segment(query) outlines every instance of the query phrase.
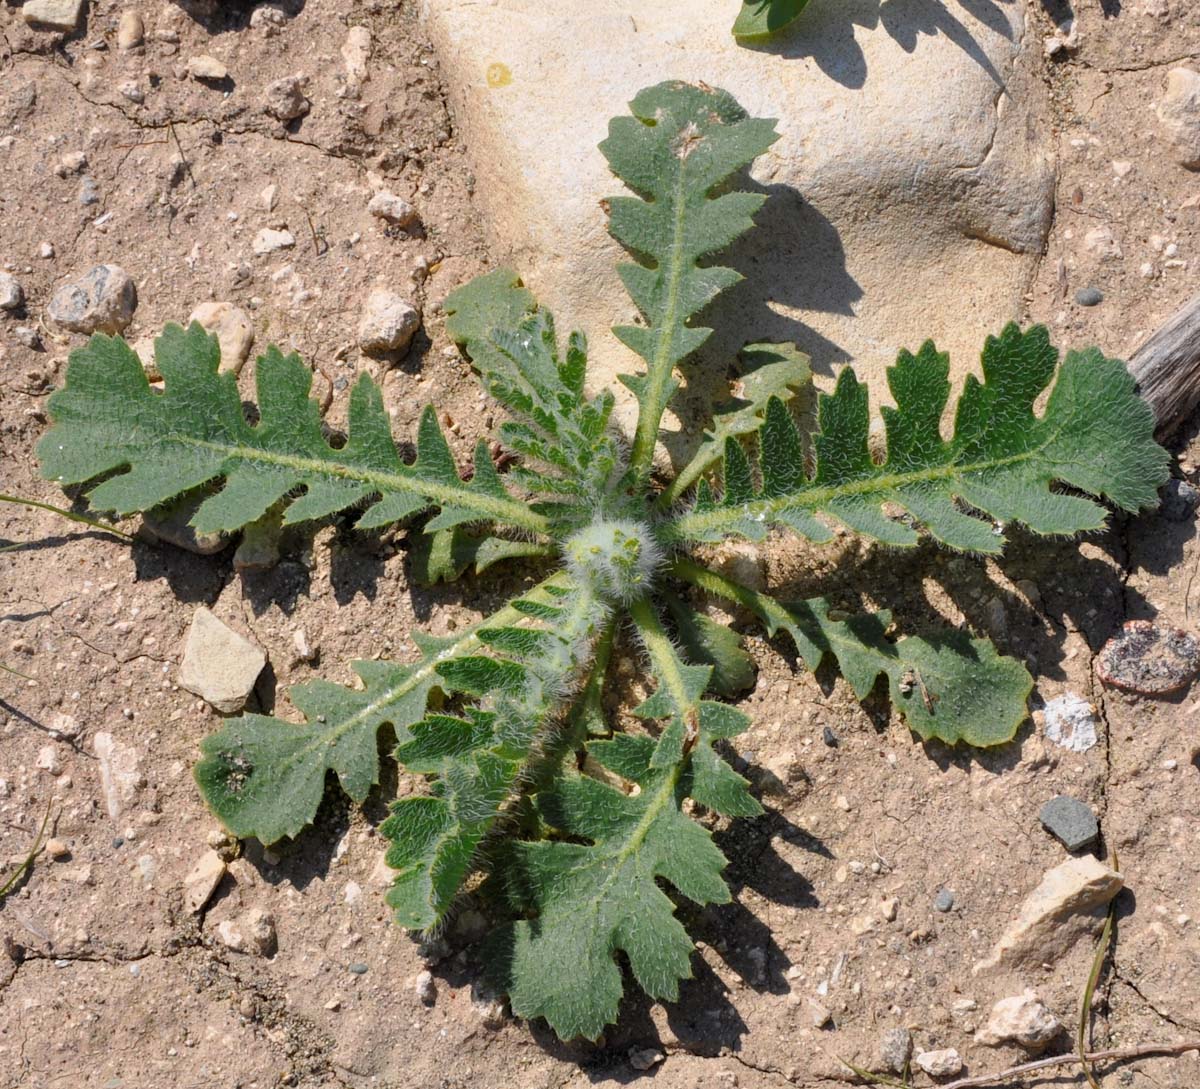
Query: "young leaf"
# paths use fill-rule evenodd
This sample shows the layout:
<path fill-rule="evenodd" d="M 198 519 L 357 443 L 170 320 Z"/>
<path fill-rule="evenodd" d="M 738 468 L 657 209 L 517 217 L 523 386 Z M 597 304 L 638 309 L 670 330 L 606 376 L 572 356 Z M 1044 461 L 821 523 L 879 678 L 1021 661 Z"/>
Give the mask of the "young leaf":
<path fill-rule="evenodd" d="M 198 532 L 234 531 L 249 524 L 279 501 L 289 502 L 285 523 L 321 518 L 378 497 L 359 522 L 364 527 L 386 525 L 433 505 L 441 507 L 434 529 L 469 520 L 487 520 L 541 534 L 549 527 L 546 519 L 506 492 L 494 476 L 462 482 L 432 409 L 426 410 L 419 427 L 416 464 L 401 463 L 378 388 L 364 374 L 352 390 L 349 408 L 349 437 L 343 449 L 332 449 L 322 434 L 319 406 L 308 397 L 313 376 L 296 355 L 285 356 L 273 345 L 257 362 L 260 423 L 247 423 L 233 374 L 218 375 L 218 341 L 195 323 L 187 330 L 169 324 L 156 343 L 156 358 L 166 386 L 161 394 L 151 389 L 138 357 L 123 340 L 98 334 L 70 357 L 65 388 L 52 395 L 48 404 L 54 425 L 37 447 L 43 474 L 64 484 L 81 483 L 114 473 L 89 492 L 93 507 L 127 514 L 148 509 L 209 482 L 223 480 L 225 486 L 202 503 L 192 521 Z"/>
<path fill-rule="evenodd" d="M 552 632 L 492 624 L 476 630 L 479 641 L 502 657 L 457 657 L 436 666 L 444 686 L 451 691 L 492 698 L 492 710 L 470 709 L 466 719 L 434 714 L 412 727 L 410 737 L 397 746 L 396 759 L 409 770 L 437 776 L 431 794 L 397 801 L 380 831 L 392 842 L 386 862 L 398 872 L 387 898 L 399 924 L 425 930 L 441 921 L 471 868 L 478 847 L 509 800 L 537 742 L 564 707 L 565 698 L 590 655 L 597 632 L 606 619 L 607 609 L 584 589 L 576 589 L 563 605 L 563 621 Z"/>
<path fill-rule="evenodd" d="M 514 911 L 533 915 L 504 927 L 489 943 L 493 977 L 509 994 L 514 1014 L 527 1018 L 544 1017 L 561 1038 L 597 1038 L 606 1024 L 615 1021 L 623 987 L 615 953 L 625 953 L 637 982 L 653 999 L 677 1000 L 679 980 L 691 977 L 692 942 L 674 914 L 674 905 L 657 883 L 661 879 L 698 904 L 729 902 L 729 892 L 721 874 L 727 862 L 705 829 L 681 812 L 693 782 L 688 762 L 657 770 L 649 766 L 655 743 L 646 737 L 618 735 L 610 741 L 592 742 L 587 750 L 604 768 L 638 785 L 640 792 L 632 797 L 592 778 L 566 778 L 534 799 L 540 819 L 566 837 L 587 842 L 519 842 L 510 846 L 504 880 Z"/>
<path fill-rule="evenodd" d="M 646 321 L 646 326 L 617 326 L 613 333 L 647 362 L 647 373 L 623 380 L 639 399 L 639 415 L 630 458 L 631 478 L 639 486 L 647 479 L 663 411 L 678 387 L 673 368 L 705 342 L 712 330 L 687 324 L 715 296 L 742 278 L 734 270 L 715 265 L 700 266 L 698 260 L 727 246 L 752 226 L 752 217 L 766 197 L 737 190 L 714 195 L 715 188 L 770 147 L 778 137 L 770 120 L 751 119 L 728 93 L 704 86 L 669 81 L 640 92 L 630 105 L 633 116 L 614 118 L 600 147 L 614 173 L 640 196 L 611 198 L 609 230 L 639 261 L 618 266 L 622 281 Z"/>
<path fill-rule="evenodd" d="M 1040 534 L 1070 534 L 1102 527 L 1107 513 L 1098 503 L 1054 489 L 1060 482 L 1131 511 L 1155 503 L 1157 488 L 1166 480 L 1168 456 L 1153 440 L 1153 416 L 1123 364 L 1094 350 L 1067 353 L 1042 416 L 1033 413 L 1034 402 L 1054 378 L 1058 357 L 1043 326 L 1023 333 L 1012 323 L 998 337 L 988 337 L 983 354 L 984 383 L 969 375 L 957 406 L 954 438 L 944 441 L 937 427 L 949 395 L 948 358 L 927 342 L 916 357 L 903 351 L 887 378 L 898 407 L 883 409 L 889 449 L 886 459 L 876 464 L 868 448 L 869 413 L 866 389 L 847 368 L 840 374 L 834 394 L 820 396 L 816 472 L 810 479 L 799 456 L 800 437 L 783 404 L 772 398 L 759 437 L 762 488 L 752 486 L 752 464 L 735 440 L 726 440 L 725 492 L 719 505 L 704 491 L 694 509 L 664 531 L 675 540 L 716 540 L 731 531 L 760 540 L 770 522 L 787 526 L 820 541 L 830 532 L 814 515 L 822 514 L 892 546 L 914 544 L 918 533 L 884 515 L 884 502 L 906 509 L 934 538 L 958 550 L 999 553 L 1004 539 L 989 523 L 960 510 L 960 501 L 1003 522 L 1020 521 Z"/>
<path fill-rule="evenodd" d="M 769 401 L 774 397 L 785 403 L 812 381 L 809 359 L 789 344 L 757 343 L 744 347 L 741 354 L 747 369 L 734 384 L 734 398 L 715 407 L 713 420 L 695 454 L 661 495 L 658 506 L 666 508 L 683 496 L 701 474 L 722 458 L 727 439 L 753 433 L 761 428 Z"/>
<path fill-rule="evenodd" d="M 770 635 L 786 630 L 809 669 L 816 670 L 827 654 L 835 658 L 842 673 L 860 699 L 869 694 L 881 673 L 888 678 L 893 702 L 914 731 L 925 740 L 937 738 L 951 745 L 961 741 L 980 748 L 1008 742 L 1028 715 L 1027 701 L 1034 682 L 1020 661 L 1000 656 L 989 641 L 951 632 L 925 638 L 913 636 L 892 642 L 885 635 L 892 619 L 887 611 L 858 614 L 843 620 L 833 618 L 828 603 L 818 597 L 784 605 L 685 558 L 672 564 L 672 572 L 701 588 L 749 608 L 764 622 Z"/>
<path fill-rule="evenodd" d="M 741 43 L 754 43 L 766 40 L 780 32 L 793 22 L 808 6 L 809 0 L 744 0 L 733 27 L 733 36 Z"/>
<path fill-rule="evenodd" d="M 674 594 L 664 593 L 663 599 L 671 615 L 681 647 L 691 660 L 713 667 L 708 690 L 723 698 L 735 698 L 753 686 L 757 674 L 752 656 L 744 649 L 740 636 L 730 628 L 711 619 L 698 611 Z"/>

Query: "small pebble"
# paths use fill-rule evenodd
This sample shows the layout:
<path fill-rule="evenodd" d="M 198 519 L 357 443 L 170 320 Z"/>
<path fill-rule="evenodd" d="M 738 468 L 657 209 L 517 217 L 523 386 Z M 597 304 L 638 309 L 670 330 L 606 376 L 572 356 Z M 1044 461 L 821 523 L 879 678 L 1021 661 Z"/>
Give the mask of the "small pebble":
<path fill-rule="evenodd" d="M 917 1066 L 932 1077 L 947 1077 L 959 1074 L 963 1067 L 962 1059 L 954 1048 L 922 1052 L 917 1055 L 915 1061 Z"/>
<path fill-rule="evenodd" d="M 1173 146 L 1177 162 L 1189 168 L 1200 168 L 1200 73 L 1191 68 L 1178 67 L 1168 71 L 1165 91 L 1158 103 L 1157 110 L 1158 119 L 1169 143 Z"/>
<path fill-rule="evenodd" d="M 18 309 L 24 304 L 24 293 L 21 285 L 14 276 L 6 272 L 0 272 L 0 310 L 10 311 Z"/>
<path fill-rule="evenodd" d="M 351 963 L 348 967 L 349 972 L 356 975 L 365 975 L 368 971 L 368 967 L 367 963 L 357 962 L 355 963 Z"/>
<path fill-rule="evenodd" d="M 1182 523 L 1191 519 L 1200 500 L 1200 491 L 1187 481 L 1172 478 L 1161 490 L 1160 514 L 1168 521 Z M 0 273 L 0 307 L 3 307 L 3 275 Z"/>
<path fill-rule="evenodd" d="M 1059 795 L 1050 799 L 1041 807 L 1039 818 L 1044 828 L 1062 843 L 1068 851 L 1075 852 L 1089 848 L 1095 844 L 1099 837 L 1099 827 L 1094 813 L 1085 803 L 1066 795 Z"/>
<path fill-rule="evenodd" d="M 266 656 L 260 648 L 239 633 L 228 627 L 206 608 L 200 607 L 195 611 L 186 639 L 179 671 L 179 685 L 227 715 L 241 710 L 266 662 Z"/>
<path fill-rule="evenodd" d="M 295 246 L 295 239 L 289 230 L 279 230 L 264 228 L 257 233 L 252 242 L 253 253 L 264 255 L 283 249 L 289 249 Z"/>
<path fill-rule="evenodd" d="M 424 970 L 417 974 L 415 985 L 415 991 L 420 1001 L 427 1006 L 434 1006 L 436 999 L 436 987 L 432 974 L 429 970 Z"/>
<path fill-rule="evenodd" d="M 935 896 L 933 906 L 936 911 L 943 913 L 948 913 L 954 907 L 955 901 L 955 897 L 952 891 L 942 887 Z"/>
<path fill-rule="evenodd" d="M 417 220 L 417 213 L 414 207 L 402 198 L 388 191 L 379 191 L 371 198 L 367 206 L 368 213 L 389 223 L 400 226 L 407 226 Z"/>
<path fill-rule="evenodd" d="M 839 747 L 839 739 L 837 735 L 827 724 L 822 731 L 822 739 L 825 745 L 831 748 Z"/>
<path fill-rule="evenodd" d="M 1079 305 L 1087 307 L 1093 307 L 1103 302 L 1104 297 L 1101 291 L 1093 287 L 1086 287 L 1077 291 L 1075 295 L 1075 300 Z"/>
<path fill-rule="evenodd" d="M 187 63 L 187 70 L 193 79 L 203 82 L 220 82 L 228 79 L 228 69 L 222 62 L 209 55 L 201 54 L 190 58 Z"/>
<path fill-rule="evenodd" d="M 420 324 L 421 317 L 418 311 L 401 297 L 392 292 L 380 289 L 370 292 L 358 328 L 358 340 L 360 348 L 367 353 L 403 352 L 408 348 Z"/>
<path fill-rule="evenodd" d="M 880 1042 L 879 1055 L 882 1065 L 891 1072 L 903 1075 L 908 1068 L 913 1048 L 912 1034 L 908 1029 L 901 1027 L 887 1030 L 883 1033 Z"/>
<path fill-rule="evenodd" d="M 22 8 L 22 16 L 27 23 L 37 27 L 46 27 L 59 30 L 69 31 L 76 28 L 82 16 L 84 0 L 26 0 Z"/>
<path fill-rule="evenodd" d="M 77 200 L 80 205 L 85 207 L 94 205 L 100 202 L 101 197 L 98 185 L 94 178 L 86 176 L 81 179 L 77 195 Z"/>
<path fill-rule="evenodd" d="M 645 1072 L 666 1060 L 663 1052 L 655 1048 L 642 1049 L 634 1048 L 629 1051 L 629 1058 L 630 1066 L 635 1070 Z"/>
<path fill-rule="evenodd" d="M 312 106 L 309 100 L 304 94 L 302 80 L 296 76 L 290 76 L 274 81 L 267 86 L 264 93 L 264 108 L 267 113 L 281 121 L 286 122 L 294 120 L 307 114 Z"/>
<path fill-rule="evenodd" d="M 56 861 L 60 861 L 70 857 L 70 850 L 67 844 L 58 838 L 51 838 L 46 841 L 45 848 L 47 855 L 52 859 Z"/>
<path fill-rule="evenodd" d="M 136 10 L 126 9 L 120 16 L 117 34 L 117 43 L 119 51 L 127 51 L 133 49 L 142 44 L 144 39 L 144 23 L 142 17 Z"/>

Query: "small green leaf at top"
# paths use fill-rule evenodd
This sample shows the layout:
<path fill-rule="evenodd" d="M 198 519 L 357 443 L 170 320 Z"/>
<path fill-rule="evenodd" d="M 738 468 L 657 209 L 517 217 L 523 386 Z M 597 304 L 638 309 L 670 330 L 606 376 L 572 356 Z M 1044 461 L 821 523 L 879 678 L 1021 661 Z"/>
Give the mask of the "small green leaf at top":
<path fill-rule="evenodd" d="M 764 41 L 778 34 L 798 18 L 808 5 L 809 0 L 744 0 L 733 27 L 733 35 L 740 42 L 749 44 Z"/>

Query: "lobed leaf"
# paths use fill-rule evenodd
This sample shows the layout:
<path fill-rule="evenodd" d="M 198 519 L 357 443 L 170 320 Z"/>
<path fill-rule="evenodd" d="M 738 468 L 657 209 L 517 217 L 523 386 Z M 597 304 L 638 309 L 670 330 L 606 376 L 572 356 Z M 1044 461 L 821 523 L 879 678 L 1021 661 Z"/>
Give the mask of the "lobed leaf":
<path fill-rule="evenodd" d="M 108 477 L 88 493 L 93 507 L 126 514 L 146 511 L 185 492 L 222 480 L 224 486 L 201 503 L 192 521 L 198 532 L 236 531 L 259 518 L 277 503 L 287 504 L 285 524 L 326 517 L 351 507 L 369 504 L 359 523 L 364 528 L 386 525 L 433 506 L 441 507 L 430 528 L 446 528 L 463 522 L 484 520 L 544 533 L 549 522 L 507 492 L 494 472 L 477 471 L 482 461 L 492 465 L 484 447 L 473 481 L 462 481 L 432 409 L 426 409 L 419 424 L 416 463 L 404 465 L 395 446 L 379 389 L 363 374 L 350 393 L 348 438 L 343 449 L 333 449 L 323 436 L 319 406 L 309 396 L 313 375 L 295 354 L 285 356 L 272 345 L 257 361 L 258 424 L 247 422 L 233 374 L 219 374 L 218 340 L 195 323 L 187 330 L 168 324 L 154 349 L 166 385 L 161 393 L 151 389 L 138 357 L 123 340 L 98 334 L 70 356 L 65 388 L 53 394 L 47 405 L 54 424 L 37 446 L 43 475 L 67 485 Z"/>
<path fill-rule="evenodd" d="M 952 745 L 961 741 L 979 748 L 1008 742 L 1028 716 L 1027 701 L 1033 685 L 1032 677 L 1019 661 L 999 655 L 990 642 L 953 631 L 926 637 L 912 636 L 893 641 L 886 635 L 892 619 L 888 611 L 862 613 L 843 619 L 835 618 L 827 602 L 819 598 L 784 604 L 684 558 L 674 562 L 671 571 L 699 587 L 749 608 L 764 622 L 770 635 L 786 631 L 809 668 L 815 671 L 827 656 L 832 656 L 859 699 L 867 697 L 881 674 L 887 678 L 893 703 L 913 730 L 925 741 L 936 738 Z"/>
<path fill-rule="evenodd" d="M 809 0 L 743 0 L 741 7 L 733 27 L 733 35 L 740 43 L 754 43 L 764 41 L 778 34 L 800 16 L 808 5 Z"/>
<path fill-rule="evenodd" d="M 919 539 L 915 529 L 885 512 L 884 503 L 904 510 L 940 542 L 957 549 L 982 553 L 999 553 L 1004 540 L 1000 529 L 963 509 L 964 505 L 1004 523 L 1018 521 L 1040 534 L 1066 535 L 1102 527 L 1107 513 L 1100 503 L 1056 489 L 1062 483 L 1131 511 L 1152 504 L 1167 474 L 1168 456 L 1153 440 L 1154 418 L 1123 364 L 1094 350 L 1068 353 L 1061 367 L 1044 326 L 1023 333 L 1012 323 L 997 337 L 988 337 L 983 354 L 983 383 L 969 375 L 957 406 L 953 439 L 943 440 L 938 425 L 949 397 L 948 358 L 927 342 L 916 356 L 903 351 L 887 378 L 897 407 L 882 409 L 887 437 L 887 456 L 877 463 L 870 453 L 867 389 L 848 368 L 841 372 L 833 394 L 820 396 L 815 473 L 806 472 L 801 437 L 781 400 L 770 399 L 753 458 L 732 437 L 726 440 L 723 495 L 718 503 L 702 484 L 695 510 L 677 519 L 665 532 L 676 540 L 715 540 L 730 532 L 761 540 L 770 524 L 784 525 L 821 542 L 832 535 L 818 514 L 890 545 L 912 545 Z M 1041 416 L 1034 413 L 1034 403 L 1056 375 L 1057 379 Z"/>
<path fill-rule="evenodd" d="M 706 341 L 712 330 L 687 324 L 722 291 L 742 279 L 732 268 L 700 264 L 700 259 L 727 246 L 752 226 L 752 217 L 766 197 L 737 190 L 717 193 L 719 186 L 769 148 L 778 137 L 772 121 L 751 118 L 725 91 L 673 81 L 641 91 L 630 104 L 632 116 L 614 118 L 600 147 L 612 170 L 636 195 L 611 198 L 609 231 L 638 261 L 620 265 L 617 271 L 647 324 L 614 327 L 615 335 L 648 363 L 645 375 L 621 378 L 639 400 L 639 415 L 630 461 L 637 482 L 647 479 L 662 413 L 678 387 L 673 368 Z"/>
<path fill-rule="evenodd" d="M 591 742 L 587 751 L 603 767 L 640 787 L 634 797 L 589 777 L 565 778 L 535 797 L 536 811 L 546 824 L 570 841 L 516 842 L 505 855 L 504 881 L 511 907 L 524 917 L 500 929 L 488 943 L 492 975 L 509 995 L 514 1014 L 527 1018 L 544 1017 L 561 1038 L 597 1038 L 606 1024 L 615 1021 L 623 987 L 616 954 L 623 953 L 637 982 L 653 999 L 677 1000 L 679 980 L 691 977 L 692 942 L 674 914 L 674 904 L 658 884 L 661 879 L 698 904 L 723 903 L 731 899 L 722 874 L 726 861 L 707 831 L 684 814 L 681 806 L 693 787 L 693 769 L 688 761 L 664 768 L 650 767 L 655 744 L 650 738 L 619 734 L 609 741 Z"/>

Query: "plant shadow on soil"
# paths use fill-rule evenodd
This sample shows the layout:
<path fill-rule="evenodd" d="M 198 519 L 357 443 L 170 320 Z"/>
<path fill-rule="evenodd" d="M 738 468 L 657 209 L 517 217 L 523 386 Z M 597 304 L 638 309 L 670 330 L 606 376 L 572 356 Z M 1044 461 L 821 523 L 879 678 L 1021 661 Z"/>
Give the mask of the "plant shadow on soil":
<path fill-rule="evenodd" d="M 867 79 L 867 59 L 854 34 L 855 25 L 871 31 L 881 25 L 905 52 L 915 52 L 921 36 L 944 35 L 1001 87 L 1004 81 L 968 25 L 957 16 L 950 0 L 844 0 L 833 4 L 813 4 L 798 21 L 777 37 L 762 43 L 747 43 L 745 47 L 797 60 L 811 58 L 826 77 L 850 89 L 862 89 Z M 1011 7 L 1017 0 L 956 0 L 962 11 L 992 32 L 1012 41 L 1012 29 L 1003 9 Z"/>

